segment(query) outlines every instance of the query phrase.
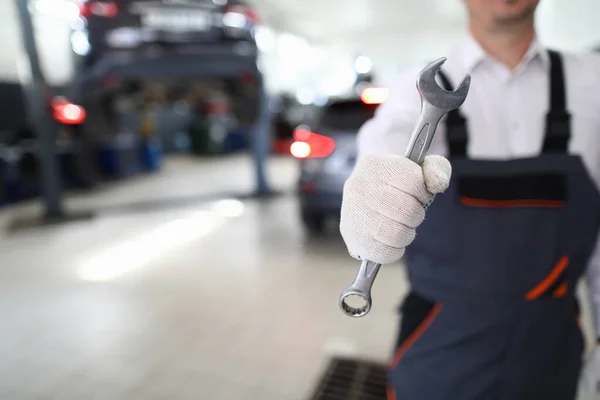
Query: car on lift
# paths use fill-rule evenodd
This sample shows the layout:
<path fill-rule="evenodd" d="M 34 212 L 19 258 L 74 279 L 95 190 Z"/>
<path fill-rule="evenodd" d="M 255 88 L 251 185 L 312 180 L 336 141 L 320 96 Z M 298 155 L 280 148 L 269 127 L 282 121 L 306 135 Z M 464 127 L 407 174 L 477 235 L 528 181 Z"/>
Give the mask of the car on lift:
<path fill-rule="evenodd" d="M 332 100 L 321 109 L 319 116 L 313 125 L 300 125 L 294 132 L 294 141 L 290 147 L 290 154 L 300 161 L 300 170 L 298 188 L 301 219 L 309 232 L 318 233 L 325 229 L 327 220 L 332 216 L 338 217 L 340 211 L 344 184 L 351 174 L 356 161 L 356 136 L 361 126 L 373 117 L 376 109 L 387 98 L 388 89 L 384 87 L 369 87 L 363 89 L 359 97 L 346 98 Z"/>
<path fill-rule="evenodd" d="M 193 109 L 214 96 L 227 98 L 231 111 L 242 129 L 248 129 L 258 117 L 263 80 L 257 65 L 258 52 L 255 37 L 258 18 L 256 11 L 241 0 L 75 0 L 79 10 L 79 17 L 73 25 L 73 45 L 79 56 L 75 100 L 84 106 L 87 112 L 86 130 L 98 135 L 115 131 L 120 112 L 126 104 L 139 104 L 140 99 L 156 103 L 187 104 Z"/>

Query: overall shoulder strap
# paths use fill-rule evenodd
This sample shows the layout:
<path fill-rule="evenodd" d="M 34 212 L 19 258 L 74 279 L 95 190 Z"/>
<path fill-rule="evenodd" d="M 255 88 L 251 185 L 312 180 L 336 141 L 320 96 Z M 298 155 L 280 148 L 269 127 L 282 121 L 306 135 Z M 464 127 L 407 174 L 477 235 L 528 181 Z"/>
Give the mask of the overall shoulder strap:
<path fill-rule="evenodd" d="M 571 116 L 567 110 L 566 103 L 566 84 L 564 76 L 564 72 L 562 56 L 557 51 L 549 50 L 548 52 L 550 63 L 549 86 L 550 99 L 549 104 L 549 110 L 546 116 L 546 120 L 545 135 L 542 153 L 567 153 L 569 141 L 571 136 Z"/>
<path fill-rule="evenodd" d="M 446 137 L 449 153 L 449 157 L 466 157 L 467 155 L 468 134 L 467 129 L 466 118 L 460 113 L 459 109 L 456 109 L 448 112 L 447 117 L 445 122 L 446 126 Z M 449 91 L 454 90 L 453 86 L 447 76 L 443 71 L 439 71 L 439 76 L 442 82 L 443 88 Z"/>

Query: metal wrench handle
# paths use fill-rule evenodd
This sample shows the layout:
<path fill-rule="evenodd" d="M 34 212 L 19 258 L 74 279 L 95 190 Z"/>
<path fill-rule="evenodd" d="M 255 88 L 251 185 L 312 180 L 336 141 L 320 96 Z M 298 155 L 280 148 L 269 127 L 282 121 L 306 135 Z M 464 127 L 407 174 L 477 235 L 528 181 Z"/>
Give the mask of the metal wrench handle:
<path fill-rule="evenodd" d="M 372 303 L 371 293 L 370 292 L 381 265 L 372 261 L 364 260 L 353 283 L 341 293 L 339 301 L 340 308 L 346 315 L 357 318 L 365 315 L 370 311 Z M 423 101 L 420 117 L 411 136 L 405 155 L 409 159 L 421 165 L 431 144 L 437 125 L 445 113 Z M 355 296 L 361 298 L 365 304 L 361 307 L 354 307 L 349 305 L 346 300 L 351 296 Z"/>
<path fill-rule="evenodd" d="M 416 126 L 411 135 L 405 154 L 406 157 L 417 164 L 422 165 L 435 133 L 438 124 L 445 112 L 423 101 L 420 117 Z"/>

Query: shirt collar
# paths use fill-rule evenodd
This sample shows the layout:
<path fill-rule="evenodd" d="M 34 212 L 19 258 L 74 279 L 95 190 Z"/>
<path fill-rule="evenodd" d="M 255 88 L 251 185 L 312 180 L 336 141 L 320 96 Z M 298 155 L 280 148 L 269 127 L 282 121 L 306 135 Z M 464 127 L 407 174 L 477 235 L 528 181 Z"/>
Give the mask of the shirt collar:
<path fill-rule="evenodd" d="M 490 58 L 485 51 L 477 41 L 470 35 L 468 35 L 463 42 L 461 50 L 462 59 L 464 67 L 467 69 L 467 73 L 472 73 L 475 68 L 483 61 Z M 529 64 L 532 61 L 539 58 L 545 67 L 549 65 L 549 57 L 546 49 L 541 44 L 537 38 L 534 38 L 528 50 L 521 61 L 521 65 Z"/>

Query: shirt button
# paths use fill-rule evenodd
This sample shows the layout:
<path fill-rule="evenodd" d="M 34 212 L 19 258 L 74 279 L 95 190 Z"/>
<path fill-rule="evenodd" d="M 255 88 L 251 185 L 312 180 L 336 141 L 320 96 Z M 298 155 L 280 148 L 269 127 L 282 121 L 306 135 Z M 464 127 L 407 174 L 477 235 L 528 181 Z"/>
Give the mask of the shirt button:
<path fill-rule="evenodd" d="M 517 130 L 519 127 L 519 126 L 518 122 L 513 122 L 512 124 L 512 128 L 513 130 Z"/>

